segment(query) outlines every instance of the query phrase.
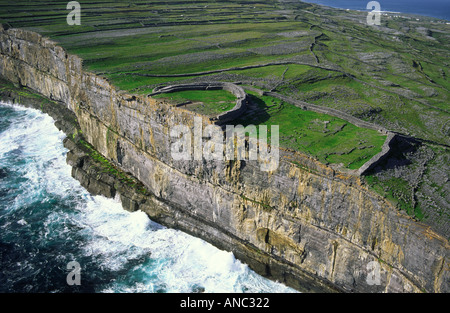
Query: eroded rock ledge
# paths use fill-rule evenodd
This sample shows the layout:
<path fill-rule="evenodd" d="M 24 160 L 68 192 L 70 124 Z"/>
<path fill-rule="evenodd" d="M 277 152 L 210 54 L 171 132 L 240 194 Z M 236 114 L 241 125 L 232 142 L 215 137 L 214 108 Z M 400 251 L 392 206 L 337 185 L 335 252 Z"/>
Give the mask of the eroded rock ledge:
<path fill-rule="evenodd" d="M 144 189 L 135 186 L 121 187 L 114 178 L 109 179 L 89 169 L 89 153 L 78 146 L 79 142 L 73 141 L 80 134 L 70 135 L 64 144 L 72 150 L 67 159 L 74 167 L 74 174 L 90 189 L 99 181 L 106 185 L 98 189 L 121 197 L 124 207 L 130 210 L 141 209 L 157 222 L 189 232 L 233 253 L 259 273 L 304 291 L 405 292 L 449 292 L 448 255 L 449 242 L 435 233 L 427 226 L 416 222 L 401 214 L 389 202 L 367 189 L 357 177 L 338 172 L 302 154 L 281 150 L 280 166 L 274 173 L 261 172 L 257 162 L 231 161 L 227 162 L 175 161 L 170 157 L 171 139 L 169 135 L 171 127 L 180 124 L 188 125 L 193 128 L 195 113 L 145 96 L 137 96 L 119 92 L 105 79 L 83 70 L 81 59 L 68 54 L 59 46 L 35 33 L 16 29 L 3 30 L 0 26 L 0 75 L 19 86 L 26 86 L 60 103 L 76 117 L 83 139 L 110 164 L 139 182 Z M 372 268 L 367 265 L 374 261 L 380 269 L 379 284 L 369 284 Z M 201 116 L 205 125 L 212 123 L 208 118 Z"/>

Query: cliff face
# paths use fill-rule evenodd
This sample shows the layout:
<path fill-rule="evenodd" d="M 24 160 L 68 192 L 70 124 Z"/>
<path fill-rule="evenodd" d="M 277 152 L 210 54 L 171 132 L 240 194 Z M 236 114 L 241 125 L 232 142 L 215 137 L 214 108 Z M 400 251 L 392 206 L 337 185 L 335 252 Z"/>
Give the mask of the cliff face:
<path fill-rule="evenodd" d="M 258 272 L 283 282 L 300 290 L 331 290 L 369 292 L 383 291 L 392 292 L 449 292 L 448 255 L 448 241 L 434 233 L 431 229 L 402 215 L 386 201 L 369 190 L 355 177 L 339 173 L 301 154 L 282 151 L 279 168 L 273 172 L 262 172 L 257 161 L 176 161 L 172 159 L 170 150 L 173 139 L 169 136 L 171 128 L 180 124 L 189 125 L 192 129 L 197 114 L 145 96 L 134 96 L 119 92 L 105 79 L 84 71 L 81 59 L 66 53 L 61 47 L 37 34 L 21 30 L 0 28 L 0 75 L 19 85 L 26 86 L 52 99 L 62 102 L 76 115 L 84 137 L 95 149 L 119 168 L 135 177 L 144 184 L 149 193 L 145 196 L 113 190 L 120 193 L 124 207 L 131 210 L 139 209 L 145 212 L 154 220 L 170 227 L 175 227 L 200 237 L 232 252 Z M 73 174 L 80 179 L 88 174 L 81 165 Z M 212 122 L 207 118 L 200 116 L 205 126 Z M 110 188 L 115 189 L 112 181 Z"/>

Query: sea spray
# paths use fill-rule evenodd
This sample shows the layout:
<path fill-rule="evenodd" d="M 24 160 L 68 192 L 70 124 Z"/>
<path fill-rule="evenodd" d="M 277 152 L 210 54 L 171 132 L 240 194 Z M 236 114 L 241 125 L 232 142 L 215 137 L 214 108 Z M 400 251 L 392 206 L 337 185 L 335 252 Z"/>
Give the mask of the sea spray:
<path fill-rule="evenodd" d="M 131 213 L 124 210 L 117 199 L 107 199 L 101 196 L 91 196 L 71 175 L 71 167 L 65 163 L 66 150 L 61 143 L 65 135 L 55 127 L 53 119 L 37 110 L 4 104 L 0 104 L 0 254 L 2 267 L 0 271 L 0 292 L 294 292 L 288 287 L 268 280 L 256 274 L 235 258 L 232 253 L 220 250 L 202 240 L 173 229 L 166 228 L 152 221 L 141 211 Z M 66 279 L 68 273 L 67 264 L 74 261 L 80 263 L 81 285 L 68 285 Z"/>

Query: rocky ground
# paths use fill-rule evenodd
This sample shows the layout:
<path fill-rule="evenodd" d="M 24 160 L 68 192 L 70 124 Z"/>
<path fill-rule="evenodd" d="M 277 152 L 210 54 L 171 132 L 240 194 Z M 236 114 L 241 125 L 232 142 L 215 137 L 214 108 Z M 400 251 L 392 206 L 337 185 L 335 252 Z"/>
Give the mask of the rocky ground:
<path fill-rule="evenodd" d="M 442 147 L 403 137 L 402 140 L 398 141 L 396 147 L 387 161 L 381 164 L 370 173 L 367 178 L 368 182 L 374 186 L 376 185 L 379 191 L 389 198 L 393 198 L 401 209 L 420 220 L 424 221 L 435 229 L 441 234 L 449 239 L 450 229 L 449 221 L 450 193 L 449 175 L 450 171 L 450 152 Z"/>

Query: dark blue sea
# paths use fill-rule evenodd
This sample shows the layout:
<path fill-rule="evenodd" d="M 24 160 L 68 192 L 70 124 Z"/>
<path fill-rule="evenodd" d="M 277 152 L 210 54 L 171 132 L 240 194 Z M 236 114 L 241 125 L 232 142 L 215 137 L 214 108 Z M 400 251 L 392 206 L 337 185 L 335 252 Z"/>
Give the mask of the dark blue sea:
<path fill-rule="evenodd" d="M 153 222 L 142 211 L 131 213 L 124 210 L 119 201 L 89 194 L 71 175 L 71 167 L 66 164 L 66 150 L 61 142 L 66 136 L 55 127 L 53 119 L 37 110 L 0 103 L 0 293 L 13 292 L 30 293 L 59 292 L 134 293 L 141 292 L 182 293 L 199 292 L 293 292 L 293 290 L 259 276 L 234 257 L 232 253 L 222 251 L 203 241 L 176 230 L 166 228 Z M 73 268 L 66 266 L 73 261 L 78 262 L 80 268 L 78 285 L 68 285 L 67 277 Z"/>
<path fill-rule="evenodd" d="M 417 14 L 441 19 L 450 20 L 450 0 L 378 0 L 381 6 L 381 11 Z M 337 8 L 358 10 L 362 11 L 366 11 L 366 7 L 370 0 L 302 0 L 300 1 L 325 5 Z"/>

